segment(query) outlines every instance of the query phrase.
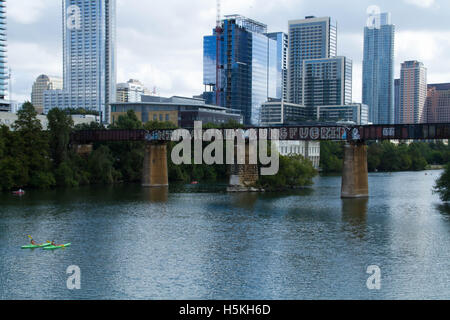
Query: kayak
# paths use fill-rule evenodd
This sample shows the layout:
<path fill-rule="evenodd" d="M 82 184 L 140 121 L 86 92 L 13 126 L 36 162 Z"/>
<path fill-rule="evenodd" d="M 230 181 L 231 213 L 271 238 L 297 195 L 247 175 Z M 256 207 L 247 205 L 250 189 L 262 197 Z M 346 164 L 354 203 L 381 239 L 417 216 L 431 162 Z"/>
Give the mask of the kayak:
<path fill-rule="evenodd" d="M 65 244 L 60 246 L 52 246 L 54 245 L 47 246 L 42 249 L 47 250 L 55 250 L 60 249 L 71 246 L 71 243 L 67 243 L 69 244 Z"/>
<path fill-rule="evenodd" d="M 46 244 L 36 245 L 32 245 L 31 244 L 29 245 L 23 246 L 20 248 L 25 249 L 30 249 L 41 248 L 51 246 L 51 243 L 44 243 Z"/>

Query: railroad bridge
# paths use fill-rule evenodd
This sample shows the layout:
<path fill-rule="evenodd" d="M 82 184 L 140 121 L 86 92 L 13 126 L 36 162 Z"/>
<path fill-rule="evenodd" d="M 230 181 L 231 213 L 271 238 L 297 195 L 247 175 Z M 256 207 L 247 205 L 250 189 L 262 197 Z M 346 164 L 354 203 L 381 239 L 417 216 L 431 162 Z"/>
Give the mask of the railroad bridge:
<path fill-rule="evenodd" d="M 257 134 L 256 139 L 292 141 L 345 141 L 344 164 L 343 168 L 341 198 L 360 198 L 369 197 L 367 153 L 366 141 L 395 140 L 441 140 L 450 139 L 450 124 L 415 124 L 413 125 L 401 125 L 335 126 L 296 126 L 274 127 L 246 127 L 242 129 L 213 129 L 221 131 L 223 138 L 232 130 L 236 130 L 248 141 L 249 133 Z M 143 167 L 142 185 L 146 187 L 155 187 L 168 186 L 167 149 L 167 143 L 171 141 L 175 129 L 168 130 L 84 130 L 72 132 L 71 143 L 79 153 L 89 153 L 92 149 L 92 143 L 97 142 L 130 141 L 146 141 L 146 146 Z M 230 186 L 242 186 L 244 190 L 258 179 L 258 166 L 246 164 L 244 165 L 232 165 L 230 181 Z M 188 129 L 191 138 L 198 133 L 193 129 Z M 248 161 L 248 148 L 246 148 L 246 158 Z M 201 133 L 203 135 L 208 129 L 203 129 Z"/>

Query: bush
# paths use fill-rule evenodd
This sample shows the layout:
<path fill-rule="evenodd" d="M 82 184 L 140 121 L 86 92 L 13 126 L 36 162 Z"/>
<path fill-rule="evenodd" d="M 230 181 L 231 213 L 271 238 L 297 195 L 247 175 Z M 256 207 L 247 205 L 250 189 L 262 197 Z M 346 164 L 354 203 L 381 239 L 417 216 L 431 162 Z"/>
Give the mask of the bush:
<path fill-rule="evenodd" d="M 448 163 L 445 168 L 444 172 L 439 179 L 438 179 L 434 188 L 434 192 L 440 195 L 441 200 L 445 202 L 450 201 L 450 163 Z"/>
<path fill-rule="evenodd" d="M 280 156 L 280 166 L 278 174 L 271 176 L 261 176 L 258 182 L 258 187 L 262 188 L 268 191 L 272 191 L 283 190 L 289 188 L 293 188 L 309 186 L 313 184 L 313 179 L 317 174 L 317 172 L 312 165 L 311 161 L 301 156 Z"/>

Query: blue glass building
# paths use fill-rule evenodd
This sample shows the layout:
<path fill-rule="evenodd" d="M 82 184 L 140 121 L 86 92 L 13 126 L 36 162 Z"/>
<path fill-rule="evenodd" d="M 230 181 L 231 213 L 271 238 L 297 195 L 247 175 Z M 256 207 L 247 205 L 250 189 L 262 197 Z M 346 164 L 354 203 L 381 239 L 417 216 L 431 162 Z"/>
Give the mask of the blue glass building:
<path fill-rule="evenodd" d="M 8 88 L 8 82 L 9 74 L 7 66 L 7 30 L 6 7 L 6 0 L 0 0 L 0 100 L 4 100 L 7 94 Z"/>
<path fill-rule="evenodd" d="M 289 63 L 288 86 L 289 102 L 297 104 L 303 104 L 303 64 L 304 60 L 317 59 L 323 59 L 337 56 L 337 23 L 328 17 L 317 18 L 313 16 L 309 16 L 304 19 L 289 21 L 289 50 L 288 57 Z"/>
<path fill-rule="evenodd" d="M 81 108 L 97 111 L 101 113 L 103 121 L 108 123 L 110 119 L 110 103 L 115 102 L 116 88 L 116 0 L 62 0 L 63 10 L 63 70 L 64 90 L 49 90 L 44 93 L 44 112 L 46 113 L 53 107 L 65 108 Z"/>
<path fill-rule="evenodd" d="M 369 105 L 369 121 L 375 124 L 393 124 L 395 119 L 394 110 L 394 48 L 395 26 L 391 24 L 390 13 L 382 13 L 376 23 L 371 26 L 366 26 L 364 32 L 364 47 L 363 70 L 363 103 Z"/>
<path fill-rule="evenodd" d="M 207 89 L 203 96 L 209 104 L 215 104 L 232 109 L 241 110 L 244 117 L 244 124 L 259 125 L 261 118 L 261 105 L 270 98 L 281 98 L 281 92 L 282 74 L 278 72 L 277 41 L 271 39 L 266 35 L 267 31 L 266 25 L 239 15 L 226 16 L 222 23 L 222 31 L 220 35 L 219 48 L 217 48 L 217 29 L 213 30 L 213 36 L 204 36 L 204 84 Z M 216 62 L 219 56 L 219 63 Z M 216 72 L 219 72 L 218 78 Z"/>
<path fill-rule="evenodd" d="M 273 32 L 266 35 L 271 39 L 275 40 L 277 43 L 277 96 L 281 97 L 282 101 L 288 101 L 287 85 L 288 69 L 288 34 L 281 32 Z"/>

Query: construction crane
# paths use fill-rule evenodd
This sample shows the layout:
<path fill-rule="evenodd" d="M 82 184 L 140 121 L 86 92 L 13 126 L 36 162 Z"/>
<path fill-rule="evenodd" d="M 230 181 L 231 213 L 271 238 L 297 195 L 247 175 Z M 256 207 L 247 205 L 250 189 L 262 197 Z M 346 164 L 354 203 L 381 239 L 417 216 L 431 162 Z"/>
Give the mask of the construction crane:
<path fill-rule="evenodd" d="M 215 30 L 217 39 L 216 42 L 216 105 L 220 105 L 220 101 L 221 81 L 221 69 L 223 68 L 221 64 L 220 63 L 220 55 L 221 39 L 223 32 L 222 26 L 221 23 L 221 0 L 217 0 L 217 11 L 216 28 Z"/>

